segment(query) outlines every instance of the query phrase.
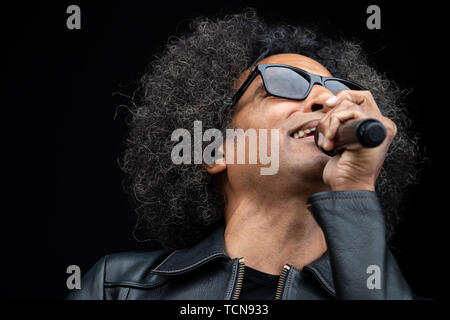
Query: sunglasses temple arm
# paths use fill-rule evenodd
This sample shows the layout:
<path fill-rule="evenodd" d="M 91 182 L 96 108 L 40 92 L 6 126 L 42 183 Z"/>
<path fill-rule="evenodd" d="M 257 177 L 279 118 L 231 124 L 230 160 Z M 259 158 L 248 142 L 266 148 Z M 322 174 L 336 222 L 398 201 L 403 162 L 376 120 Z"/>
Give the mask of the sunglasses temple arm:
<path fill-rule="evenodd" d="M 239 89 L 233 97 L 233 105 L 235 105 L 239 100 L 244 93 L 250 85 L 258 73 L 257 69 L 256 69 L 252 71 L 252 72 Z"/>

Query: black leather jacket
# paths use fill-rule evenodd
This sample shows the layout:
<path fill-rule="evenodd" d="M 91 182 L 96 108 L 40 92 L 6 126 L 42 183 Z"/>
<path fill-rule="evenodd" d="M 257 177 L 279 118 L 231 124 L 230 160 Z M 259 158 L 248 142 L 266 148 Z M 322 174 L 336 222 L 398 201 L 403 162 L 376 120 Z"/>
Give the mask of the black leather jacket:
<path fill-rule="evenodd" d="M 376 193 L 368 191 L 319 192 L 308 199 L 308 206 L 324 233 L 327 244 L 327 253 L 301 270 L 291 265 L 286 265 L 280 277 L 277 295 L 278 299 L 413 299 L 413 295 L 385 241 L 385 226 L 384 219 Z M 99 260 L 91 270 L 83 277 L 81 290 L 71 290 L 68 299 L 183 299 L 189 300 L 202 299 L 217 300 L 238 299 L 242 284 L 242 275 L 245 266 L 242 258 L 230 259 L 224 251 L 224 228 L 222 224 L 217 230 L 193 247 L 175 251 L 161 250 L 149 252 L 129 252 L 108 255 Z"/>

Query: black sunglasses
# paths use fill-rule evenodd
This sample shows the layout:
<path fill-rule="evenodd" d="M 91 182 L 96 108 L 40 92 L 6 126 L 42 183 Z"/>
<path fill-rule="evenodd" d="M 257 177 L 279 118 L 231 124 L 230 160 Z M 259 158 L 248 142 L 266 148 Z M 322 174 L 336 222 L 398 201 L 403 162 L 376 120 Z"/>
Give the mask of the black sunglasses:
<path fill-rule="evenodd" d="M 324 77 L 310 73 L 306 71 L 289 65 L 271 64 L 258 64 L 233 97 L 233 106 L 237 103 L 247 89 L 259 73 L 262 78 L 264 87 L 268 94 L 278 97 L 294 100 L 303 100 L 308 96 L 314 84 L 320 84 L 335 94 L 342 90 L 368 90 L 355 82 L 334 77 Z"/>

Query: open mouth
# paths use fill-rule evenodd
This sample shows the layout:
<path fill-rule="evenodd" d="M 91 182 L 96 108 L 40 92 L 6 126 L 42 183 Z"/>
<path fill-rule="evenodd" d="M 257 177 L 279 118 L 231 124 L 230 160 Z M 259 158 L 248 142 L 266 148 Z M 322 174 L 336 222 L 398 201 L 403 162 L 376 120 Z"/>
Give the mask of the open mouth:
<path fill-rule="evenodd" d="M 314 120 L 306 123 L 302 125 L 301 126 L 290 133 L 290 137 L 294 138 L 295 139 L 301 139 L 309 137 L 314 136 L 319 120 Z"/>
<path fill-rule="evenodd" d="M 316 130 L 315 126 L 314 128 L 311 128 L 303 130 L 299 130 L 295 132 L 292 134 L 291 135 L 292 138 L 299 139 L 305 138 L 310 136 L 314 136 Z"/>

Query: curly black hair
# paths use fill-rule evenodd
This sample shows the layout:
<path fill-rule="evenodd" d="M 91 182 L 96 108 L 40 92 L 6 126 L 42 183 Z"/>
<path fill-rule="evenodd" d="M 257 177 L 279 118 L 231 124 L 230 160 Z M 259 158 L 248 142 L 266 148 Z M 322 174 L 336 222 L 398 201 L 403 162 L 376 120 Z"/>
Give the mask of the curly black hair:
<path fill-rule="evenodd" d="M 192 22 L 190 32 L 178 38 L 171 38 L 162 54 L 154 59 L 142 79 L 128 119 L 129 133 L 119 160 L 120 167 L 127 174 L 123 184 L 136 202 L 138 217 L 135 232 L 136 238 L 156 241 L 165 248 L 176 249 L 190 246 L 206 235 L 218 223 L 223 219 L 223 196 L 202 165 L 175 165 L 171 159 L 171 150 L 177 142 L 171 141 L 171 133 L 178 128 L 185 128 L 193 132 L 193 121 L 201 120 L 204 128 L 218 128 L 224 131 L 231 120 L 231 100 L 235 90 L 233 83 L 243 71 L 260 59 L 279 53 L 295 53 L 310 57 L 323 65 L 335 76 L 352 80 L 370 89 L 382 113 L 395 122 L 399 131 L 391 146 L 376 184 L 376 188 L 386 217 L 387 236 L 389 241 L 399 220 L 398 208 L 407 187 L 417 182 L 417 169 L 418 150 L 417 138 L 407 133 L 410 124 L 410 120 L 399 102 L 401 92 L 397 85 L 371 67 L 359 44 L 345 39 L 336 40 L 321 34 L 311 27 L 293 26 L 284 23 L 268 24 L 259 17 L 254 9 L 248 9 L 241 13 L 217 18 L 197 18 Z"/>

